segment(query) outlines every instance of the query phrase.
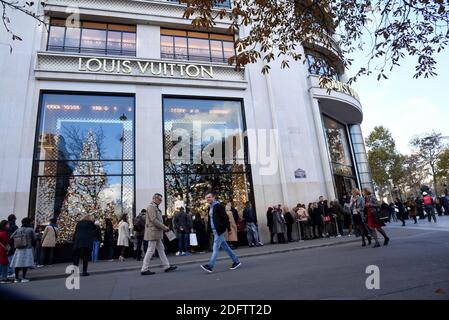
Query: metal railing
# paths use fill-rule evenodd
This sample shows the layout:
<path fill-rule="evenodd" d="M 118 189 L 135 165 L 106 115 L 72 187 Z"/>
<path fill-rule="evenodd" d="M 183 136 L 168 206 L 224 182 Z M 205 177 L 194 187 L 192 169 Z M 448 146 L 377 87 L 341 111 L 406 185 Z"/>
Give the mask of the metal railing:
<path fill-rule="evenodd" d="M 231 0 L 227 0 L 221 1 L 214 0 L 214 8 L 231 8 Z M 181 1 L 179 0 L 159 0 L 162 1 L 166 1 L 176 3 L 181 3 Z"/>

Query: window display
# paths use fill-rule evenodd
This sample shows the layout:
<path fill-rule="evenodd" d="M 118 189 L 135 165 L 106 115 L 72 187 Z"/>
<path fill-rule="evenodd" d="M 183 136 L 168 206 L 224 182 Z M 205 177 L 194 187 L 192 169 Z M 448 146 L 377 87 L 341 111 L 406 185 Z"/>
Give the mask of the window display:
<path fill-rule="evenodd" d="M 134 98 L 129 96 L 78 95 L 73 94 L 44 93 L 41 98 L 39 126 L 34 159 L 30 214 L 34 217 L 36 225 L 46 224 L 51 217 L 56 216 L 61 229 L 59 241 L 70 241 L 76 224 L 84 215 L 93 215 L 95 219 L 102 221 L 107 217 L 116 222 L 122 213 L 134 214 Z"/>
<path fill-rule="evenodd" d="M 165 186 L 167 215 L 172 216 L 179 206 L 183 206 L 191 213 L 207 214 L 207 205 L 203 197 L 209 192 L 215 192 L 219 200 L 225 203 L 232 202 L 239 212 L 242 212 L 245 202 L 252 201 L 252 190 L 250 168 L 248 163 L 246 145 L 243 135 L 245 130 L 241 102 L 237 101 L 173 98 L 167 97 L 163 99 L 164 111 L 164 140 Z M 214 158 L 213 162 L 208 158 L 209 154 Z M 180 148 L 181 144 L 185 148 Z"/>

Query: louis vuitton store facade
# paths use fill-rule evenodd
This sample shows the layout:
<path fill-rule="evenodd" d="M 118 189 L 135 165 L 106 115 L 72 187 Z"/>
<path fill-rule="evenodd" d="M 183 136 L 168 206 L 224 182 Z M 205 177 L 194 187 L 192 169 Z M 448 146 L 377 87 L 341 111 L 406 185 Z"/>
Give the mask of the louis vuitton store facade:
<path fill-rule="evenodd" d="M 68 240 L 74 225 L 87 212 L 100 219 L 135 213 L 146 207 L 156 191 L 165 194 L 164 211 L 169 217 L 180 204 L 193 213 L 205 214 L 204 194 L 210 190 L 215 191 L 222 202 L 232 200 L 241 213 L 245 201 L 253 202 L 264 232 L 266 206 L 281 203 L 291 207 L 297 203 L 315 201 L 321 194 L 330 199 L 341 197 L 352 187 L 371 186 L 371 181 L 360 126 L 363 116 L 359 98 L 352 89 L 343 84 L 345 77 L 343 71 L 332 83 L 331 93 L 318 85 L 320 70 L 312 70 L 300 62 L 283 71 L 275 64 L 268 76 L 261 73 L 261 64 L 251 65 L 237 72 L 226 60 L 234 54 L 234 39 L 240 35 L 227 33 L 227 21 L 220 22 L 213 32 L 200 32 L 191 29 L 190 22 L 181 18 L 183 6 L 176 3 L 160 1 L 117 1 L 50 0 L 45 10 L 49 29 L 24 18 L 20 25 L 25 39 L 12 52 L 0 46 L 2 76 L 0 80 L 2 119 L 1 135 L 5 145 L 0 158 L 0 208 L 4 214 L 15 213 L 18 217 L 31 216 L 40 225 L 56 214 Z M 81 21 L 75 25 L 67 23 L 65 10 L 68 5 L 79 6 Z M 304 47 L 304 54 L 326 63 L 326 52 L 316 53 Z M 206 161 L 205 156 L 212 156 L 214 161 Z"/>

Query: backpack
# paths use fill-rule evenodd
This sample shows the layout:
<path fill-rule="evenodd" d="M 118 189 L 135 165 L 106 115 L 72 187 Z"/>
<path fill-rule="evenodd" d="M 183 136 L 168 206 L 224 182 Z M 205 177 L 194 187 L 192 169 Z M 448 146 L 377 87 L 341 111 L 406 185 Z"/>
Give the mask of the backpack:
<path fill-rule="evenodd" d="M 134 223 L 134 231 L 137 232 L 143 232 L 145 229 L 145 224 L 144 220 L 142 216 L 137 216 Z"/>
<path fill-rule="evenodd" d="M 27 244 L 27 241 L 25 231 L 23 230 L 18 229 L 13 235 L 12 237 L 13 239 L 14 247 L 17 249 L 22 249 L 26 248 Z"/>

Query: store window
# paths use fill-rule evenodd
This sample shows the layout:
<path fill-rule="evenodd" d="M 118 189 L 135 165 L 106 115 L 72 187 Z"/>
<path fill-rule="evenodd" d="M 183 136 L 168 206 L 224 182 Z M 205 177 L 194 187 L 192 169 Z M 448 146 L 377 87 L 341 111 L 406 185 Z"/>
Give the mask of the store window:
<path fill-rule="evenodd" d="M 245 128 L 241 101 L 236 101 L 165 97 L 163 101 L 164 123 L 164 151 L 166 207 L 168 215 L 172 216 L 181 205 L 191 213 L 207 214 L 207 205 L 204 199 L 206 194 L 212 190 L 223 203 L 232 202 L 239 212 L 242 212 L 246 201 L 253 201 L 250 168 L 248 163 L 246 143 L 243 135 Z"/>
<path fill-rule="evenodd" d="M 136 56 L 136 26 L 128 25 L 112 24 L 82 21 L 79 27 L 74 28 L 67 24 L 66 20 L 58 19 L 51 19 L 49 30 L 49 34 L 47 50 L 52 51 L 57 51 L 81 53 L 92 54 L 109 55 Z"/>
<path fill-rule="evenodd" d="M 329 152 L 330 155 L 337 193 L 340 199 L 344 195 L 350 195 L 351 189 L 358 186 L 357 185 L 354 168 L 346 125 L 343 124 L 333 119 L 323 115 L 323 122 L 327 139 Z"/>
<path fill-rule="evenodd" d="M 170 29 L 161 29 L 161 57 L 169 59 L 191 60 L 198 61 L 210 62 L 227 63 L 229 58 L 235 55 L 234 41 L 234 37 L 230 35 L 186 31 Z"/>
<path fill-rule="evenodd" d="M 328 57 L 321 53 L 320 52 L 308 50 L 306 53 L 306 57 L 308 65 L 309 74 L 313 75 L 317 75 L 321 77 L 327 77 L 339 81 L 340 79 L 340 75 L 337 69 L 333 66 Z"/>
<path fill-rule="evenodd" d="M 111 218 L 114 224 L 124 212 L 133 217 L 134 210 L 134 97 L 126 96 L 85 95 L 54 93 L 42 93 L 39 115 L 40 113 L 33 166 L 33 171 L 30 214 L 35 220 L 36 225 L 46 224 L 50 218 L 56 215 L 61 229 L 59 241 L 70 241 L 76 224 L 84 215 L 91 215 L 103 223 L 105 218 Z"/>

